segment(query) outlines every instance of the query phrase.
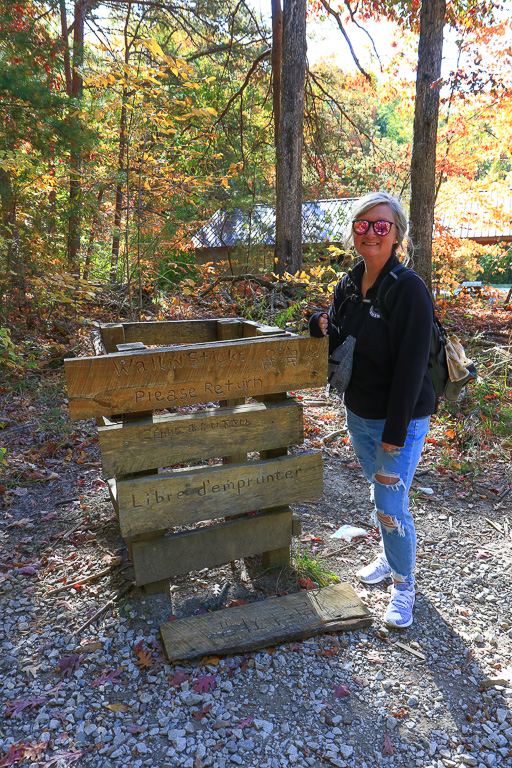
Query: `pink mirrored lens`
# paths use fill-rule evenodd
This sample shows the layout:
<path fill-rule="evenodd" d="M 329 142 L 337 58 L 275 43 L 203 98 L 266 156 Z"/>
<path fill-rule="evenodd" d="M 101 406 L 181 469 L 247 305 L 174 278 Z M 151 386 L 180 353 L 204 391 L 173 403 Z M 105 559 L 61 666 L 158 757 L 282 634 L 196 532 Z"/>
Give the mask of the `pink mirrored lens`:
<path fill-rule="evenodd" d="M 386 221 L 376 221 L 373 225 L 374 232 L 378 235 L 381 236 L 387 235 L 391 229 L 391 224 Z"/>

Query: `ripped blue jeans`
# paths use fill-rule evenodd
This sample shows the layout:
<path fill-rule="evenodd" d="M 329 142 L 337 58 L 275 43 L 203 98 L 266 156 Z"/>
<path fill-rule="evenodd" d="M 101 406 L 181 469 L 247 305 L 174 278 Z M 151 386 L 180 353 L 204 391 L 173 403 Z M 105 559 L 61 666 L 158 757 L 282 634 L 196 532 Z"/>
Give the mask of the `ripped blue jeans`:
<path fill-rule="evenodd" d="M 362 419 L 346 409 L 347 425 L 353 447 L 365 475 L 371 485 L 371 495 L 375 505 L 375 521 L 380 527 L 384 551 L 396 582 L 414 582 L 414 571 L 416 560 L 416 536 L 413 517 L 409 510 L 408 494 L 429 427 L 430 417 L 410 421 L 404 447 L 396 451 L 390 452 L 382 450 L 382 436 L 385 420 Z M 378 481 L 378 476 L 397 481 L 389 485 Z"/>

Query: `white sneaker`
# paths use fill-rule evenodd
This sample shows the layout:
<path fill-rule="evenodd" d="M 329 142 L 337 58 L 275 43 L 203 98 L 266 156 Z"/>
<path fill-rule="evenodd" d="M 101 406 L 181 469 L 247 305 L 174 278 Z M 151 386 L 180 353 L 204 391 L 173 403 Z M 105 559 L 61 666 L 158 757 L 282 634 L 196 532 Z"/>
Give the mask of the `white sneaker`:
<path fill-rule="evenodd" d="M 375 584 L 380 582 L 387 577 L 391 575 L 392 571 L 384 553 L 382 552 L 373 562 L 357 571 L 356 574 L 356 578 L 361 582 L 365 584 Z"/>
<path fill-rule="evenodd" d="M 413 618 L 412 614 L 415 601 L 415 589 L 414 584 L 408 583 L 399 583 L 391 587 L 391 597 L 389 605 L 384 618 L 384 623 L 391 627 L 400 629 L 408 627 L 413 623 Z"/>

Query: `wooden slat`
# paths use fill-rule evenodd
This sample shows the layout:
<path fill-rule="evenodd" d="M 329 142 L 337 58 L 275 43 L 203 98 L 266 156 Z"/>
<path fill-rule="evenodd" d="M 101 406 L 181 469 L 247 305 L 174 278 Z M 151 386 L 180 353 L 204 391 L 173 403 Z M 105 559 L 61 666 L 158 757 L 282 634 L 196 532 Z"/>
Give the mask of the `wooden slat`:
<path fill-rule="evenodd" d="M 287 335 L 288 332 L 277 326 L 271 326 L 248 320 L 244 320 L 242 323 L 242 333 L 243 337 L 248 338 L 264 336 Z"/>
<path fill-rule="evenodd" d="M 211 342 L 217 340 L 217 320 L 201 320 L 163 321 L 152 321 L 128 323 L 123 323 L 126 342 L 140 341 L 147 345 L 160 345 L 169 346 L 177 344 L 191 344 Z"/>
<path fill-rule="evenodd" d="M 188 470 L 165 473 L 153 477 L 121 480 L 117 485 L 117 494 L 121 532 L 124 537 L 131 537 L 140 533 L 261 509 L 320 497 L 322 493 L 322 452 L 308 452 L 299 455 L 237 465 L 218 466 L 201 470 Z"/>
<path fill-rule="evenodd" d="M 229 399 L 236 397 L 256 397 L 271 393 L 302 388 L 325 386 L 327 375 L 327 338 L 319 339 L 295 336 L 232 340 L 211 345 L 197 345 L 111 354 L 99 357 L 67 359 L 65 365 L 71 419 L 87 418 L 120 413 L 127 413 Z"/>
<path fill-rule="evenodd" d="M 216 654 L 238 654 L 261 648 L 303 639 L 326 632 L 350 631 L 371 625 L 372 616 L 347 582 L 315 590 L 307 591 L 202 615 L 185 618 L 163 624 L 160 629 L 166 652 L 171 662 Z"/>
<path fill-rule="evenodd" d="M 196 531 L 182 533 L 149 542 L 133 543 L 132 554 L 137 586 L 161 579 L 187 573 L 192 570 L 215 567 L 234 560 L 254 555 L 273 546 L 284 546 L 291 543 L 292 517 L 290 512 L 272 514 L 261 514 L 237 519 L 200 529 Z"/>
<path fill-rule="evenodd" d="M 117 345 L 120 344 L 125 343 L 125 338 L 123 325 L 118 323 L 108 323 L 100 326 L 100 330 L 101 338 L 107 354 L 113 353 L 117 351 Z"/>
<path fill-rule="evenodd" d="M 98 429 L 103 471 L 106 477 L 155 467 L 164 468 L 183 462 L 231 455 L 235 453 L 272 449 L 284 444 L 289 445 L 300 444 L 303 440 L 302 405 L 290 398 L 287 402 L 270 405 L 259 403 L 246 404 L 227 408 L 209 409 L 188 414 L 154 415 L 142 423 L 132 424 L 111 423 Z"/>

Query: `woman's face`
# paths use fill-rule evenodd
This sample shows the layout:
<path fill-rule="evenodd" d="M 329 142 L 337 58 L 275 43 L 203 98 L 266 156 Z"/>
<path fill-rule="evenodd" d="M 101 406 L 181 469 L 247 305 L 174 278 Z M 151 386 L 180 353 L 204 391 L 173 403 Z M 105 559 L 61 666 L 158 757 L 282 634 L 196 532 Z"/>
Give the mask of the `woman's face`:
<path fill-rule="evenodd" d="M 393 222 L 389 234 L 383 235 L 376 234 L 372 225 L 364 235 L 358 235 L 353 229 L 353 237 L 354 245 L 356 250 L 364 260 L 367 267 L 382 268 L 389 258 L 392 252 L 393 247 L 397 242 L 397 232 L 393 210 L 390 205 L 383 203 L 375 206 L 364 213 L 357 217 L 357 220 L 364 220 L 372 222 L 381 221 Z"/>

